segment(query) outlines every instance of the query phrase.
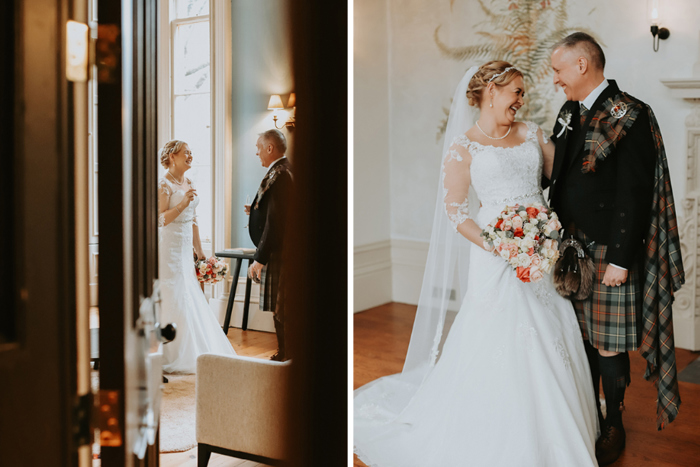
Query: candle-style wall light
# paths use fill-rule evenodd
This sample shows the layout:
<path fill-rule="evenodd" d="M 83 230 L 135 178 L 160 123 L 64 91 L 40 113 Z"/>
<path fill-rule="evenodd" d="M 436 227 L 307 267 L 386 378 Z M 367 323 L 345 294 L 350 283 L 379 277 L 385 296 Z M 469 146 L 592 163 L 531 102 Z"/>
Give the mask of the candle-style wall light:
<path fill-rule="evenodd" d="M 670 31 L 666 28 L 660 27 L 661 17 L 660 0 L 648 0 L 649 18 L 651 25 L 651 33 L 653 37 L 653 49 L 656 53 L 659 48 L 659 41 L 667 39 L 670 35 Z"/>

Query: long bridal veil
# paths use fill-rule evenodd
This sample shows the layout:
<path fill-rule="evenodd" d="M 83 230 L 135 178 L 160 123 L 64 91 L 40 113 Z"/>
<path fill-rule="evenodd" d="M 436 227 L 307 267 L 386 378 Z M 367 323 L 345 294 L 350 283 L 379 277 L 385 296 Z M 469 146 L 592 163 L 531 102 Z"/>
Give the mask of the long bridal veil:
<path fill-rule="evenodd" d="M 478 67 L 474 66 L 466 72 L 456 89 L 451 106 L 443 145 L 442 162 L 438 184 L 438 191 L 429 251 L 417 310 L 408 351 L 402 372 L 378 379 L 356 390 L 354 403 L 356 430 L 365 422 L 379 423 L 391 421 L 397 417 L 409 402 L 425 377 L 436 363 L 441 349 L 447 311 L 457 311 L 466 292 L 469 264 L 470 242 L 454 230 L 446 212 L 446 192 L 443 186 L 444 170 L 447 154 L 455 138 L 465 133 L 476 122 L 478 110 L 468 105 L 466 94 L 469 83 Z M 476 218 L 480 204 L 474 189 L 469 187 L 469 217 Z"/>

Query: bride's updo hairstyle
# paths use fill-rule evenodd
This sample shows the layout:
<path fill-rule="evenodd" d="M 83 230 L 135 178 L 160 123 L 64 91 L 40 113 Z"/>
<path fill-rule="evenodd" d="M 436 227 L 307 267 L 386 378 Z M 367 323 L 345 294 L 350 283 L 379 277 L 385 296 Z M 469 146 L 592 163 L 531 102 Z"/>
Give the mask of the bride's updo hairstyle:
<path fill-rule="evenodd" d="M 177 154 L 182 149 L 186 142 L 179 140 L 171 140 L 164 145 L 159 152 L 159 157 L 161 165 L 166 169 L 168 169 L 170 163 L 169 156 L 171 154 Z"/>
<path fill-rule="evenodd" d="M 496 85 L 501 86 L 508 85 L 512 80 L 519 76 L 523 76 L 521 72 L 514 68 L 504 73 L 507 68 L 514 67 L 506 61 L 490 61 L 482 65 L 478 69 L 471 79 L 468 85 L 467 96 L 470 106 L 474 106 L 479 107 L 482 99 L 484 91 L 492 78 L 496 75 L 501 74 L 491 81 Z"/>

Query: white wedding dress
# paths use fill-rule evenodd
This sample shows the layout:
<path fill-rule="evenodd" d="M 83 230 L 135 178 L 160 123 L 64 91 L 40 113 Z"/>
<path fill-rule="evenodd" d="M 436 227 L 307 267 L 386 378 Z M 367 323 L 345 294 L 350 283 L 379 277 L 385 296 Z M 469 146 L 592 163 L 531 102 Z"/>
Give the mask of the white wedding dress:
<path fill-rule="evenodd" d="M 196 217 L 196 208 L 200 199 L 197 196 L 179 216 L 167 225 L 163 226 L 163 221 L 159 218 L 159 273 L 161 296 L 161 324 L 175 323 L 177 327 L 175 340 L 163 345 L 164 364 L 162 369 L 167 373 L 194 374 L 196 369 L 196 358 L 203 353 L 214 353 L 222 355 L 234 355 L 236 354 L 209 306 L 196 277 L 193 255 L 193 223 Z M 169 195 L 169 209 L 174 208 L 185 196 L 186 191 L 162 177 L 158 183 L 159 190 Z"/>
<path fill-rule="evenodd" d="M 595 449 L 598 421 L 589 368 L 578 323 L 571 303 L 557 294 L 550 274 L 537 283 L 522 283 L 505 260 L 472 244 L 467 293 L 446 340 L 440 357 L 419 386 L 412 385 L 397 375 L 379 379 L 355 391 L 354 439 L 356 455 L 371 467 L 517 467 L 551 467 L 596 466 Z M 482 228 L 493 220 L 507 204 L 545 203 L 540 189 L 542 154 L 537 139 L 537 124 L 528 123 L 528 136 L 523 144 L 510 148 L 498 148 L 473 142 L 463 135 L 453 141 L 471 153 L 471 181 L 483 206 L 475 220 Z"/>

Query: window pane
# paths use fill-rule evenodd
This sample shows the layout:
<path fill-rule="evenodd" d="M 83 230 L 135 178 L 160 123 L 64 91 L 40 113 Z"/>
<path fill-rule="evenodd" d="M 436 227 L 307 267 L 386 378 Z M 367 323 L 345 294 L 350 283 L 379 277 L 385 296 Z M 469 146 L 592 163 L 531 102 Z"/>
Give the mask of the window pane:
<path fill-rule="evenodd" d="M 173 138 L 187 142 L 193 155 L 193 168 L 188 171 L 186 175 L 194 182 L 200 202 L 197 211 L 199 232 L 202 242 L 210 241 L 212 233 L 212 211 L 211 166 L 212 162 L 211 149 L 211 132 L 210 128 L 211 114 L 210 93 L 180 96 L 175 97 L 173 116 L 174 120 L 174 129 Z"/>
<path fill-rule="evenodd" d="M 193 182 L 194 186 L 197 190 L 197 195 L 199 199 L 199 203 L 196 209 L 200 238 L 203 243 L 207 242 L 211 242 L 212 228 L 213 223 L 212 218 L 213 191 L 211 188 L 211 166 L 198 166 L 193 168 L 186 172 L 186 176 Z"/>
<path fill-rule="evenodd" d="M 193 164 L 196 165 L 202 164 L 211 165 L 211 140 L 210 123 L 211 119 L 210 94 L 206 94 L 201 94 L 181 96 L 176 96 L 174 104 L 174 129 L 173 138 L 185 141 L 188 143 L 193 154 Z"/>
<path fill-rule="evenodd" d="M 176 94 L 180 94 L 192 92 L 210 92 L 210 50 L 209 21 L 190 24 L 178 25 L 175 32 L 174 55 L 174 90 Z"/>
<path fill-rule="evenodd" d="M 175 4 L 176 18 L 178 19 L 183 18 L 200 16 L 209 14 L 209 0 L 175 0 Z"/>

